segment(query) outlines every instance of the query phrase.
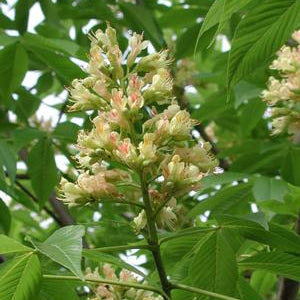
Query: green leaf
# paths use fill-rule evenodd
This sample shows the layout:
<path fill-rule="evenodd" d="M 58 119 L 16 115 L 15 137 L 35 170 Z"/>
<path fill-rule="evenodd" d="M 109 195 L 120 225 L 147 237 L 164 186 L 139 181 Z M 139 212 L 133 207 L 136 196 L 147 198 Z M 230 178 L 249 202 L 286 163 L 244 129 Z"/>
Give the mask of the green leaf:
<path fill-rule="evenodd" d="M 300 174 L 299 170 L 300 162 L 300 148 L 298 147 L 294 147 L 290 148 L 285 157 L 282 163 L 281 170 L 281 174 L 284 180 L 296 186 L 300 186 Z"/>
<path fill-rule="evenodd" d="M 42 279 L 41 287 L 40 288 L 40 292 L 38 300 L 79 300 L 79 297 L 76 291 L 76 287 L 78 287 L 78 283 L 76 282 L 71 282 L 51 279 L 51 280 L 46 279 Z"/>
<path fill-rule="evenodd" d="M 0 233 L 2 228 L 4 233 L 8 234 L 10 230 L 11 218 L 10 211 L 9 209 L 1 198 L 0 199 Z"/>
<path fill-rule="evenodd" d="M 258 293 L 263 296 L 268 294 L 277 282 L 277 277 L 274 273 L 263 270 L 257 270 L 252 273 L 251 277 L 250 284 L 254 290 Z"/>
<path fill-rule="evenodd" d="M 48 66 L 55 71 L 57 75 L 63 84 L 69 84 L 75 78 L 81 78 L 85 75 L 81 68 L 79 67 L 70 60 L 68 56 L 63 55 L 63 54 L 48 50 L 32 46 L 30 48 L 33 52 L 44 64 Z"/>
<path fill-rule="evenodd" d="M 286 253 L 282 252 L 267 252 L 269 253 L 264 252 L 252 257 L 246 259 L 239 262 L 239 266 L 245 269 L 258 269 L 263 270 L 270 271 L 285 277 L 298 281 L 300 281 L 300 258 L 291 254 Z"/>
<path fill-rule="evenodd" d="M 22 252 L 26 252 L 33 251 L 33 249 L 29 247 L 25 246 L 13 239 L 6 236 L 7 235 L 0 234 L 0 254 L 4 254 Z"/>
<path fill-rule="evenodd" d="M 127 22 L 131 24 L 133 30 L 140 32 L 144 31 L 146 39 L 149 39 L 155 48 L 159 50 L 166 45 L 164 41 L 163 36 L 158 25 L 157 24 L 151 11 L 147 9 L 144 5 L 135 5 L 128 3 L 121 2 L 119 4 L 125 16 Z"/>
<path fill-rule="evenodd" d="M 69 40 L 61 39 L 47 38 L 43 36 L 36 34 L 27 33 L 23 36 L 22 40 L 24 44 L 30 47 L 34 47 L 36 49 L 43 49 L 49 51 L 49 50 L 56 51 L 60 52 L 69 56 L 78 57 L 76 58 L 85 59 L 86 57 L 83 52 L 82 55 L 79 55 L 81 49 L 79 45 Z"/>
<path fill-rule="evenodd" d="M 77 139 L 77 134 L 80 128 L 78 125 L 70 122 L 66 122 L 58 124 L 53 133 L 53 137 L 58 139 L 64 142 L 71 143 L 75 143 Z"/>
<path fill-rule="evenodd" d="M 238 282 L 237 289 L 239 293 L 239 299 L 244 300 L 262 300 L 260 296 L 257 293 L 247 282 L 244 278 L 240 276 Z"/>
<path fill-rule="evenodd" d="M 244 81 L 240 81 L 234 88 L 235 101 L 234 105 L 236 109 L 237 108 L 243 103 L 254 98 L 259 98 L 261 94 L 262 90 L 262 88 L 260 88 L 248 82 Z M 261 100 L 259 101 L 262 103 L 263 103 Z"/>
<path fill-rule="evenodd" d="M 248 4 L 252 0 L 242 0 L 244 1 L 236 0 L 216 0 L 213 4 L 205 17 L 205 18 L 197 39 L 197 45 L 203 35 L 203 34 L 215 26 L 215 30 L 213 37 L 214 39 L 218 33 L 222 31 L 226 23 L 231 17 L 235 13 Z"/>
<path fill-rule="evenodd" d="M 253 99 L 242 108 L 240 123 L 241 122 L 241 128 L 242 135 L 246 136 L 250 134 L 252 130 L 256 127 L 259 121 L 261 121 L 263 115 L 266 108 L 266 104 L 259 98 L 255 99 Z"/>
<path fill-rule="evenodd" d="M 216 232 L 208 234 L 206 239 L 201 240 L 199 243 L 198 249 L 190 265 L 189 272 L 189 277 L 193 286 L 201 288 L 218 293 L 221 293 L 225 295 L 234 296 L 238 277 L 238 273 L 236 260 L 234 251 L 231 246 L 230 242 L 231 240 L 230 236 L 226 230 L 221 229 Z M 200 297 L 197 299 L 207 299 L 204 297 Z"/>
<path fill-rule="evenodd" d="M 179 36 L 176 42 L 176 50 L 175 57 L 178 59 L 185 57 L 191 56 L 196 45 L 197 36 L 201 27 L 201 22 L 200 24 L 196 24 L 190 27 Z M 213 28 L 205 32 L 205 33 L 202 38 L 201 43 L 197 49 L 195 50 L 199 51 L 205 49 L 208 45 L 211 40 L 214 33 L 215 28 Z"/>
<path fill-rule="evenodd" d="M 17 92 L 18 96 L 18 100 L 16 103 L 15 113 L 16 113 L 18 117 L 26 122 L 28 122 L 28 118 L 32 116 L 39 107 L 40 103 L 41 105 L 41 100 L 36 96 L 31 93 L 24 88 L 20 88 Z"/>
<path fill-rule="evenodd" d="M 10 147 L 5 141 L 0 139 L 0 167 L 3 166 L 4 166 L 12 182 L 15 180 L 16 174 L 16 159 L 14 154 Z"/>
<path fill-rule="evenodd" d="M 259 67 L 266 64 L 271 60 L 272 56 L 283 44 L 290 36 L 292 32 L 296 29 L 299 24 L 300 12 L 300 0 L 267 0 L 261 2 L 242 19 L 237 28 L 232 42 L 232 46 L 229 57 L 228 70 L 228 87 L 229 89 L 239 81 Z"/>
<path fill-rule="evenodd" d="M 140 271 L 136 268 L 127 263 L 122 260 L 121 259 L 109 254 L 105 253 L 93 249 L 89 249 L 87 250 L 83 250 L 83 256 L 93 261 L 109 263 L 119 267 L 122 268 L 126 269 L 143 277 L 147 276 L 142 272 Z"/>
<path fill-rule="evenodd" d="M 18 30 L 21 35 L 26 32 L 28 23 L 29 11 L 32 1 L 30 0 L 18 0 L 15 7 L 15 20 L 16 26 Z"/>
<path fill-rule="evenodd" d="M 15 43 L 9 45 L 1 50 L 0 51 L 0 93 L 6 102 L 10 93 L 15 91 L 20 85 L 24 77 L 27 70 L 28 64 L 28 59 L 26 51 L 20 43 Z"/>
<path fill-rule="evenodd" d="M 246 178 L 250 178 L 249 174 L 244 173 L 230 172 L 229 171 L 221 174 L 212 174 L 207 176 L 202 179 L 201 180 L 201 185 L 203 189 L 204 189 L 218 185 L 229 184 L 227 183 L 232 183 L 235 181 L 240 181 Z"/>
<path fill-rule="evenodd" d="M 248 199 L 251 194 L 251 185 L 247 184 L 239 184 L 239 185 L 227 187 L 217 192 L 215 195 L 201 201 L 193 209 L 192 208 L 188 214 L 189 217 L 194 217 L 198 215 L 203 213 L 208 210 L 216 214 L 228 212 L 230 209 L 235 207 L 239 203 Z"/>
<path fill-rule="evenodd" d="M 283 180 L 274 178 L 270 178 L 262 176 L 256 179 L 253 186 L 253 194 L 256 200 L 259 201 L 272 200 L 276 200 L 282 202 L 284 201 L 284 197 L 288 192 L 288 186 Z"/>
<path fill-rule="evenodd" d="M 52 144 L 50 140 L 46 138 L 41 138 L 37 143 L 31 150 L 28 156 L 28 171 L 31 179 L 31 183 L 34 190 L 38 198 L 40 207 L 43 207 L 48 198 L 53 191 L 55 186 L 58 181 L 58 175 L 56 166 L 54 158 L 54 153 L 52 148 Z"/>
<path fill-rule="evenodd" d="M 0 300 L 30 300 L 34 299 L 38 291 L 41 276 L 40 263 L 37 255 L 32 253 L 28 253 L 17 257 L 4 263 L 0 268 Z"/>
<path fill-rule="evenodd" d="M 269 245 L 279 250 L 293 253 L 300 254 L 300 237 L 292 231 L 284 228 L 284 227 L 271 223 L 269 225 L 269 230 L 265 230 L 262 226 L 255 222 L 231 216 L 222 215 L 217 217 L 218 222 L 222 225 L 222 227 L 234 229 L 246 238 L 252 240 L 265 244 Z"/>
<path fill-rule="evenodd" d="M 82 243 L 82 238 L 84 234 L 84 227 L 80 225 L 73 225 L 69 226 L 66 226 L 57 230 L 45 241 L 43 243 L 31 241 L 38 251 L 39 251 L 54 261 L 60 264 L 68 269 L 78 277 L 83 279 L 83 275 L 81 269 Z"/>

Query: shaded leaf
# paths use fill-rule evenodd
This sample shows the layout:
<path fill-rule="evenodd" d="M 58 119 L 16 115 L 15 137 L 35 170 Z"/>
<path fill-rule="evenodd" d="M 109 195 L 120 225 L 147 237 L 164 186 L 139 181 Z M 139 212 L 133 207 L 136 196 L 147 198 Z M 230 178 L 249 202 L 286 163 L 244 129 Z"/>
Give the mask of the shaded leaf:
<path fill-rule="evenodd" d="M 218 231 L 207 235 L 207 238 L 200 241 L 199 247 L 190 265 L 189 272 L 189 277 L 193 286 L 194 286 L 226 295 L 233 296 L 235 293 L 236 285 L 238 277 L 237 265 L 234 251 L 231 247 L 230 242 L 230 238 L 225 230 L 218 230 Z M 197 299 L 206 299 L 206 297 L 201 296 Z"/>
<path fill-rule="evenodd" d="M 0 199 L 0 232 L 2 228 L 4 233 L 8 234 L 10 229 L 11 219 L 10 211 L 9 209 L 1 198 Z"/>
<path fill-rule="evenodd" d="M 16 257 L 4 263 L 0 268 L 0 300 L 30 300 L 34 299 L 38 291 L 41 276 L 40 265 L 37 255 L 30 253 L 20 256 Z"/>
<path fill-rule="evenodd" d="M 1 234 L 0 235 L 0 254 L 14 253 L 19 252 L 26 252 L 33 251 L 33 249 L 23 245 L 15 240 L 5 235 Z"/>
<path fill-rule="evenodd" d="M 52 148 L 52 144 L 50 140 L 46 138 L 41 138 L 37 143 L 31 150 L 28 156 L 28 170 L 30 177 L 32 186 L 38 198 L 40 207 L 43 207 L 48 198 L 53 191 L 55 186 L 58 181 L 58 177 L 57 170 L 54 158 L 54 153 Z"/>
<path fill-rule="evenodd" d="M 28 59 L 26 51 L 20 43 L 15 43 L 10 45 L 0 50 L 0 79 L 1 77 L 0 86 L 0 94 L 4 97 L 6 102 L 8 97 L 10 93 L 16 90 L 20 85 L 24 77 L 27 70 L 28 64 Z"/>
<path fill-rule="evenodd" d="M 264 252 L 252 257 L 246 259 L 239 262 L 239 266 L 248 269 L 255 269 L 266 270 L 297 281 L 300 281 L 300 258 L 291 254 L 286 253 L 282 252 Z"/>
<path fill-rule="evenodd" d="M 34 241 L 31 241 L 38 251 L 39 251 L 54 261 L 60 264 L 68 269 L 78 277 L 82 279 L 83 275 L 81 269 L 82 242 L 82 238 L 84 234 L 84 227 L 80 225 L 72 225 L 70 226 L 66 226 L 55 231 L 47 240 L 42 243 Z"/>

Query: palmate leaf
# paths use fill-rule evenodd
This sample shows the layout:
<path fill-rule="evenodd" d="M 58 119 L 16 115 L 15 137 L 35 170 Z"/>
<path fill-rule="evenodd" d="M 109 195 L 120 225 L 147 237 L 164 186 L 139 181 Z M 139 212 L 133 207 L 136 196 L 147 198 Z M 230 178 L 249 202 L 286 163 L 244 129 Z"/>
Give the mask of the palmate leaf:
<path fill-rule="evenodd" d="M 54 261 L 60 264 L 71 271 L 79 278 L 83 279 L 83 275 L 81 269 L 82 243 L 82 238 L 84 234 L 84 227 L 80 225 L 71 225 L 59 229 L 52 234 L 47 240 L 42 243 L 30 240 L 36 248 L 36 249 Z"/>
<path fill-rule="evenodd" d="M 270 271 L 285 277 L 298 281 L 300 281 L 300 258 L 291 254 L 286 253 L 282 252 L 264 252 L 254 256 L 246 259 L 239 262 L 239 266 L 245 269 L 257 269 Z"/>
<path fill-rule="evenodd" d="M 41 276 L 40 263 L 38 258 L 36 254 L 28 253 L 21 256 L 15 257 L 15 258 L 4 263 L 0 268 L 0 300 L 30 300 L 35 299 L 39 286 Z"/>
<path fill-rule="evenodd" d="M 232 43 L 232 47 L 229 55 L 228 72 L 228 86 L 229 90 L 236 83 L 259 67 L 269 62 L 272 56 L 284 43 L 290 36 L 300 23 L 300 0 L 267 0 L 261 1 L 257 7 L 253 9 L 242 19 L 237 28 Z"/>
<path fill-rule="evenodd" d="M 198 249 L 190 265 L 189 272 L 189 278 L 191 285 L 197 287 L 225 295 L 234 296 L 238 277 L 237 263 L 236 262 L 235 254 L 230 242 L 231 241 L 230 234 L 225 230 L 221 229 L 215 232 L 207 234 L 206 238 L 203 238 L 199 243 Z M 196 299 L 205 299 L 208 297 L 204 296 Z"/>
<path fill-rule="evenodd" d="M 4 254 L 20 252 L 26 252 L 33 251 L 33 249 L 29 247 L 25 246 L 13 239 L 6 236 L 7 235 L 0 234 L 0 254 Z"/>

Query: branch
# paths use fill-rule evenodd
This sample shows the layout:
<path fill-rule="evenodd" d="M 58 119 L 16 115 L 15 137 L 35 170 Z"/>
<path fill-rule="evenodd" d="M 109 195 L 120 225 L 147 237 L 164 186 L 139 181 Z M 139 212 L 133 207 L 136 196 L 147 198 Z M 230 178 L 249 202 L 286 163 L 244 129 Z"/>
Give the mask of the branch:
<path fill-rule="evenodd" d="M 170 299 L 163 291 L 158 288 L 151 286 L 142 284 L 127 282 L 108 280 L 104 279 L 100 279 L 92 278 L 94 279 L 89 278 L 85 278 L 85 282 L 104 284 L 114 285 L 121 286 L 129 287 L 151 291 L 159 294 L 163 296 L 168 300 L 170 300 Z M 83 281 L 79 278 L 74 276 L 70 276 L 50 275 L 46 274 L 42 276 L 44 277 L 42 278 L 49 279 L 57 280 L 78 281 Z"/>
<path fill-rule="evenodd" d="M 179 289 L 188 291 L 194 293 L 196 293 L 208 296 L 215 298 L 226 300 L 240 300 L 240 299 L 216 293 L 201 289 L 185 285 L 182 284 L 172 283 L 172 289 Z"/>

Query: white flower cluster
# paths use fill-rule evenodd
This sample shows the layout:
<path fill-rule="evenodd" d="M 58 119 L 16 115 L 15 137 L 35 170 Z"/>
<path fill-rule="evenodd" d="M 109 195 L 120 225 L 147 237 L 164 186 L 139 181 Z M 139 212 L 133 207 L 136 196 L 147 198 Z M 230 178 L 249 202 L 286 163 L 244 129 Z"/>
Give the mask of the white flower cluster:
<path fill-rule="evenodd" d="M 300 108 L 299 104 L 300 98 L 300 31 L 296 31 L 292 36 L 297 45 L 295 46 L 283 46 L 277 54 L 277 58 L 273 62 L 270 67 L 270 69 L 278 71 L 278 78 L 272 77 L 269 78 L 268 89 L 262 92 L 262 99 L 267 102 L 271 107 L 273 134 L 279 134 L 285 132 L 294 135 L 299 134 L 300 128 Z"/>
<path fill-rule="evenodd" d="M 159 226 L 166 226 L 173 228 L 176 221 L 176 198 L 198 187 L 202 177 L 215 170 L 218 161 L 209 155 L 209 147 L 199 145 L 191 138 L 191 131 L 196 122 L 192 120 L 188 112 L 180 108 L 173 98 L 172 90 L 173 85 L 168 68 L 170 61 L 166 50 L 143 56 L 140 55 L 147 47 L 149 41 L 143 41 L 143 36 L 135 33 L 130 38 L 127 50 L 122 53 L 116 38 L 116 31 L 108 25 L 105 32 L 99 30 L 91 36 L 91 45 L 90 58 L 87 78 L 74 80 L 70 89 L 71 103 L 70 111 L 97 109 L 98 115 L 92 120 L 93 128 L 89 131 L 80 131 L 78 137 L 78 161 L 82 171 L 76 183 L 62 182 L 62 198 L 68 205 L 81 205 L 105 199 L 141 201 L 141 190 L 123 187 L 134 180 L 134 185 L 140 185 L 137 179 L 141 173 L 149 182 L 149 196 L 154 210 L 161 209 L 156 215 L 156 221 Z M 141 230 L 146 224 L 145 214 L 143 210 L 135 220 L 137 230 Z M 160 177 L 164 179 L 160 181 L 155 180 Z"/>
<path fill-rule="evenodd" d="M 116 285 L 100 284 L 95 286 L 93 289 L 94 296 L 88 300 L 117 300 L 121 299 L 128 300 L 164 300 L 161 296 L 153 294 L 153 292 L 135 288 L 131 287 L 122 286 Z M 86 279 L 104 279 L 108 280 L 119 281 L 123 283 L 134 283 L 132 284 L 140 283 L 134 275 L 134 274 L 129 271 L 125 269 L 122 269 L 118 276 L 114 269 L 108 264 L 104 264 L 99 273 L 98 267 L 93 272 L 89 269 L 87 269 Z M 147 282 L 142 282 L 145 284 Z"/>

